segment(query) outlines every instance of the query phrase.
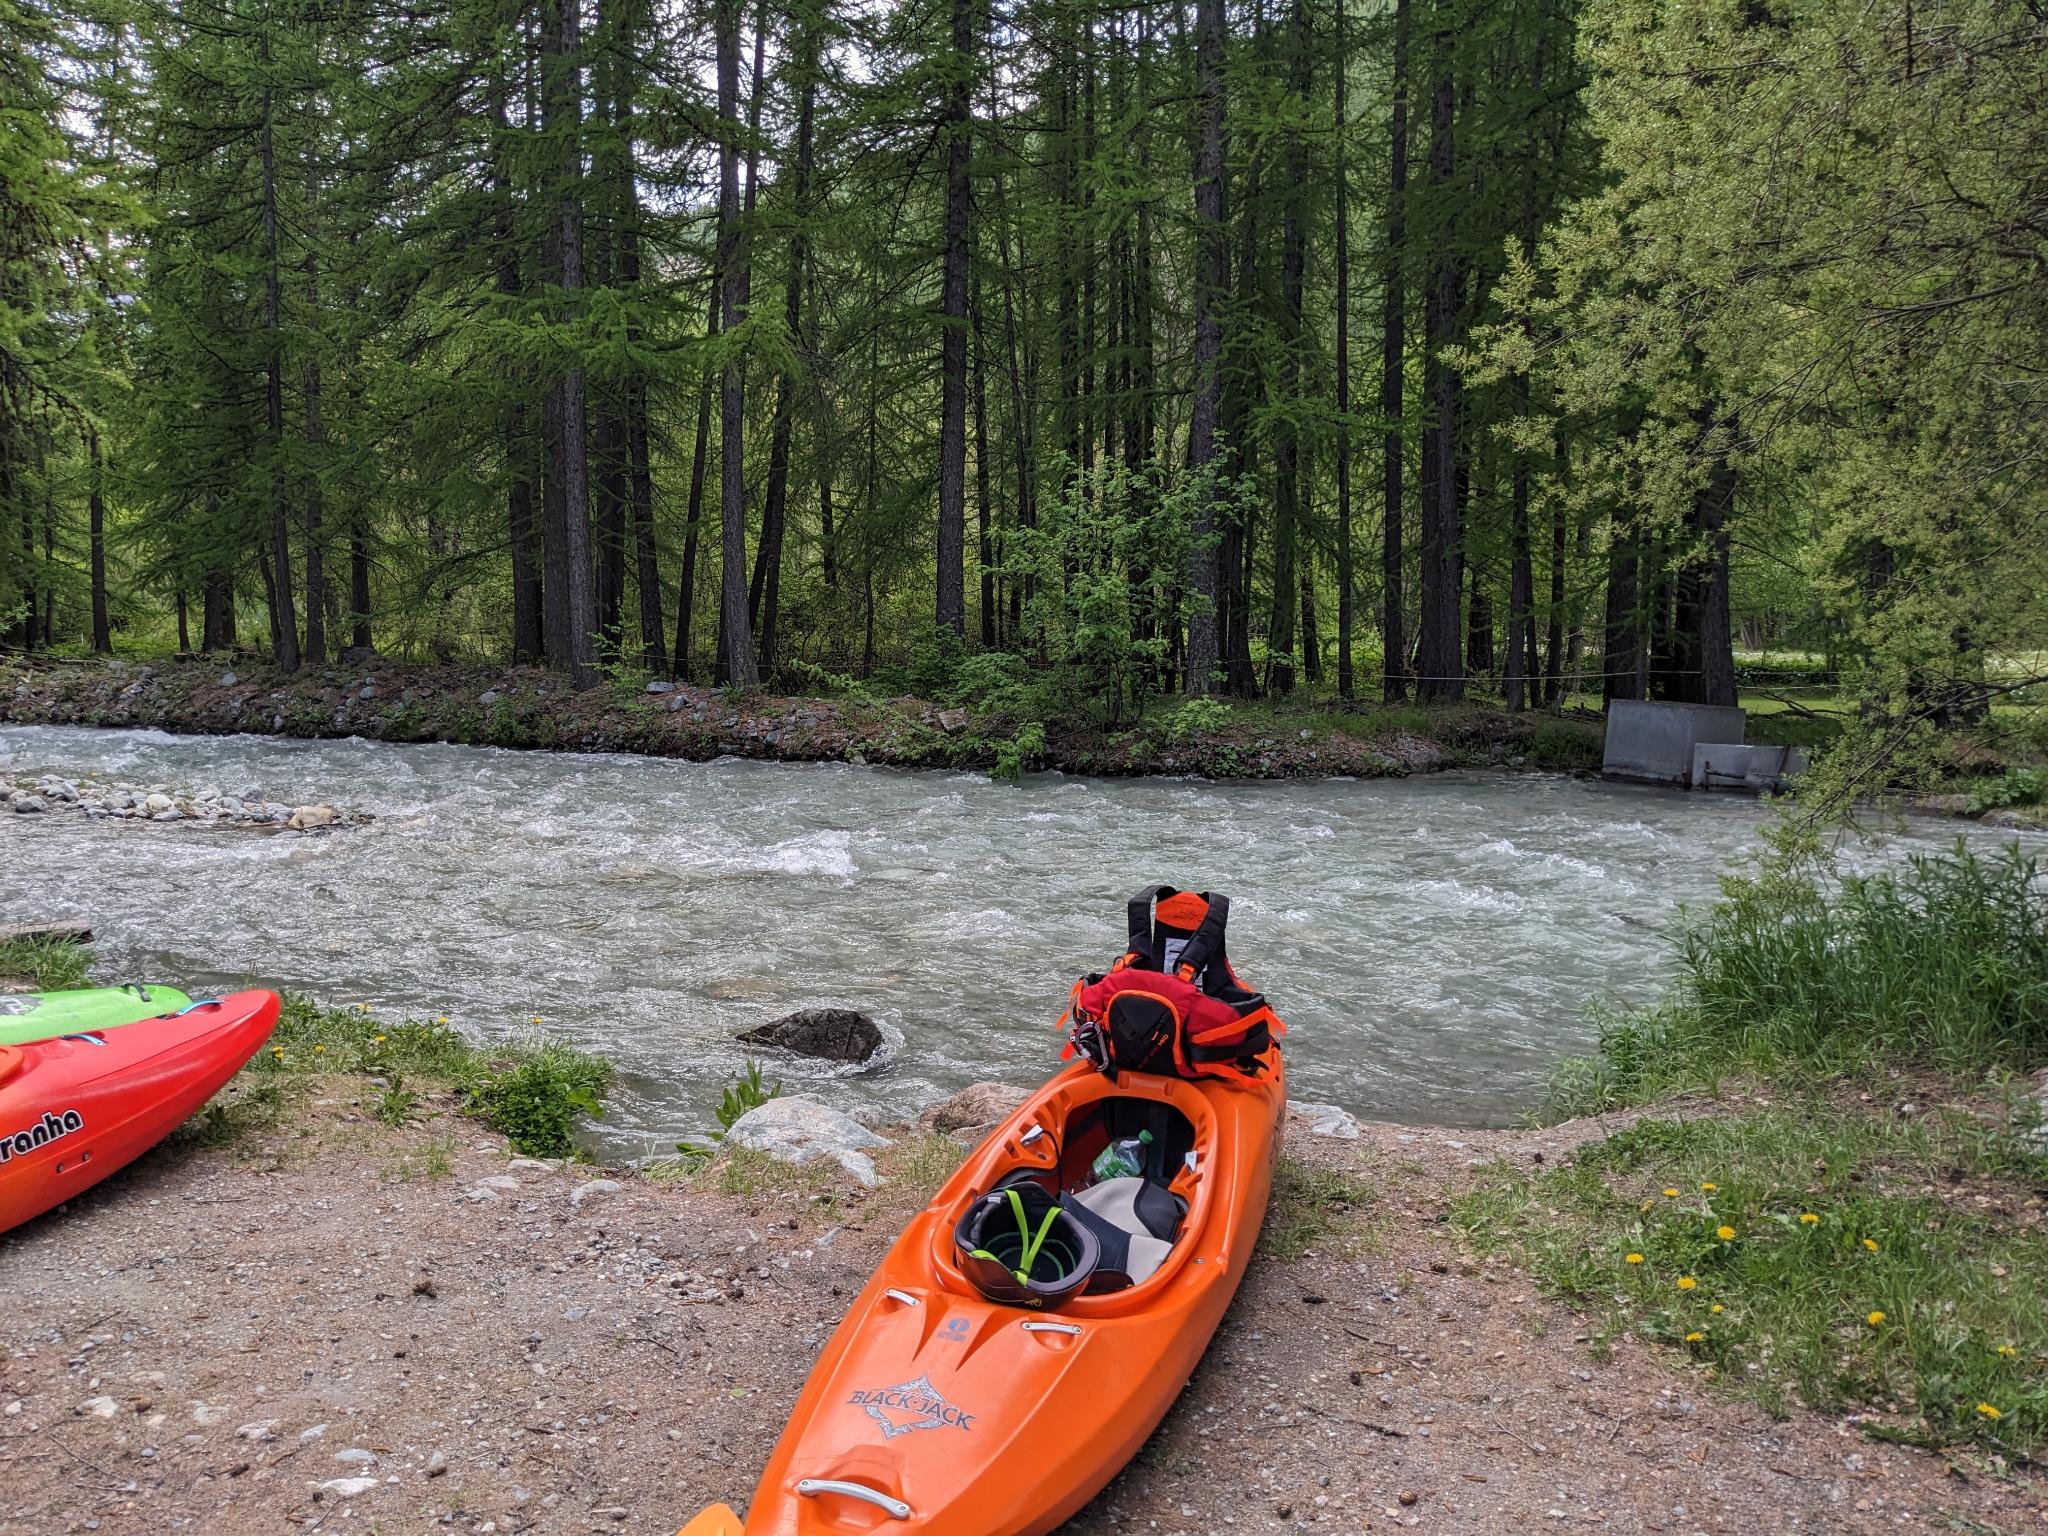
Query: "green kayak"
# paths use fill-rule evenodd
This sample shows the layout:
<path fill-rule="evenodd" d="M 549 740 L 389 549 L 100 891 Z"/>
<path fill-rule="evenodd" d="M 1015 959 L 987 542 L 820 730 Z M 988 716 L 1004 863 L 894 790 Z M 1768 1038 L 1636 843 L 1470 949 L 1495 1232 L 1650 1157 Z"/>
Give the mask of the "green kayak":
<path fill-rule="evenodd" d="M 23 1044 L 73 1034 L 94 1032 L 177 1011 L 192 1001 L 182 991 L 155 984 L 132 984 L 128 986 L 80 989 L 38 994 L 0 994 L 0 1045 Z"/>

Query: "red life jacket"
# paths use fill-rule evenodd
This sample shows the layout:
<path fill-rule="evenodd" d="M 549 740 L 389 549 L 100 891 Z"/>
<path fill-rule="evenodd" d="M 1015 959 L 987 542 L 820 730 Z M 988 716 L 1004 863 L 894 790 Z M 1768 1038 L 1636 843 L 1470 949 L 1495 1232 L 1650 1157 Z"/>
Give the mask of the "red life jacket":
<path fill-rule="evenodd" d="M 1062 1021 L 1072 1020 L 1072 1033 L 1062 1055 L 1084 1055 L 1114 1080 L 1120 1070 L 1198 1077 L 1252 1077 L 1265 1069 L 1273 1041 L 1287 1028 L 1261 995 L 1242 986 L 1224 952 L 1229 898 L 1154 885 L 1138 893 L 1128 904 L 1129 948 L 1107 973 L 1087 976 L 1075 984 L 1072 1005 Z"/>

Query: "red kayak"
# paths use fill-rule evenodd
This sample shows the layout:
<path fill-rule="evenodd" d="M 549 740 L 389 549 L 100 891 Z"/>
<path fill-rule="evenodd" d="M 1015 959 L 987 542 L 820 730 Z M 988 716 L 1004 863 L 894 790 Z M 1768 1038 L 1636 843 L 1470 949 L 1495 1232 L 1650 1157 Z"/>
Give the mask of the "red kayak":
<path fill-rule="evenodd" d="M 149 1150 L 208 1101 L 261 1047 L 277 1023 L 280 1001 L 273 991 L 247 991 L 102 1033 L 79 1034 L 20 1046 L 0 1046 L 0 1231 L 5 1231 L 73 1198 Z"/>

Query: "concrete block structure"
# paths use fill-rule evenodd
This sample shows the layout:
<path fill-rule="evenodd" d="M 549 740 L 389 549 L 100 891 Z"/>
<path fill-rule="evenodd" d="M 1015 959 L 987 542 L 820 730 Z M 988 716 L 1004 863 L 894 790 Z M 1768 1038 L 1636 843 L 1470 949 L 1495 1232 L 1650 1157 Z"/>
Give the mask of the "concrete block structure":
<path fill-rule="evenodd" d="M 1806 770 L 1808 757 L 1796 747 L 1718 743 L 1696 743 L 1689 777 L 1692 788 L 1735 790 L 1753 793 L 1776 792 L 1786 787 L 1788 781 Z"/>
<path fill-rule="evenodd" d="M 1741 708 L 1644 701 L 1613 702 L 1609 707 L 1602 769 L 1603 777 L 1684 787 L 1692 782 L 1695 747 L 1703 743 L 1743 743 L 1746 717 Z"/>

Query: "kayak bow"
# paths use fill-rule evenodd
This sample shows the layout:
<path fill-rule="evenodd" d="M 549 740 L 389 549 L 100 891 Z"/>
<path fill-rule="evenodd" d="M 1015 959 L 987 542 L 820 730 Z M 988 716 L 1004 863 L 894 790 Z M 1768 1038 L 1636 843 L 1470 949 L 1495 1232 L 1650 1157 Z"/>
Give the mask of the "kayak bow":
<path fill-rule="evenodd" d="M 186 993 L 158 984 L 132 984 L 118 987 L 85 988 L 53 992 L 0 995 L 0 1045 L 15 1045 L 56 1038 L 63 1035 L 98 1031 L 172 1013 L 191 1004 Z"/>

